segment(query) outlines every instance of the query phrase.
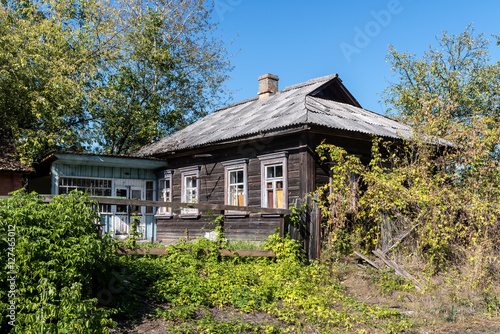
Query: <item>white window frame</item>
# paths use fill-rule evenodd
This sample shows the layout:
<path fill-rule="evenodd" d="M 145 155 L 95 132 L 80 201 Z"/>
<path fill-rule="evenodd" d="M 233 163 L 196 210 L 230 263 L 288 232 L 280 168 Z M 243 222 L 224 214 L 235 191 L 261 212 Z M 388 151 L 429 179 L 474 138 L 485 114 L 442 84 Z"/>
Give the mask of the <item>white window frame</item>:
<path fill-rule="evenodd" d="M 164 189 L 161 186 L 162 181 L 169 181 L 168 194 L 168 198 L 165 198 L 164 202 L 172 202 L 173 180 L 173 170 L 168 170 L 164 171 L 163 176 L 159 179 L 158 180 L 158 201 L 163 201 L 162 197 Z M 173 217 L 172 208 L 164 207 L 158 207 L 158 209 L 156 213 L 156 216 L 167 217 Z"/>
<path fill-rule="evenodd" d="M 108 196 L 113 196 L 114 188 L 114 180 L 111 178 L 92 177 L 70 176 L 64 176 L 57 175 L 57 195 L 64 194 L 66 193 L 61 193 L 61 188 L 69 188 L 70 186 L 62 185 L 63 179 L 73 179 L 71 180 L 82 179 L 95 181 L 99 181 L 101 180 L 110 182 L 110 187 L 104 188 L 110 190 L 110 195 Z M 112 214 L 112 206 L 109 204 L 99 204 L 99 208 L 98 210 L 99 214 Z M 88 194 L 91 196 L 99 196 L 90 192 Z M 85 191 L 86 193 L 88 189 L 98 189 L 96 188 L 86 188 Z M 84 188 L 86 187 L 81 187 Z M 100 195 L 103 196 L 105 195 Z"/>
<path fill-rule="evenodd" d="M 248 159 L 239 159 L 222 163 L 225 169 L 224 173 L 225 177 L 224 198 L 224 203 L 227 205 L 232 205 L 230 202 L 230 173 L 234 171 L 243 170 L 243 181 L 244 191 L 243 189 L 244 202 L 243 206 L 248 206 Z M 226 210 L 225 213 L 227 215 L 246 215 L 249 213 L 246 211 Z"/>
<path fill-rule="evenodd" d="M 288 169 L 287 165 L 288 157 L 288 152 L 278 152 L 280 153 L 275 153 L 263 155 L 257 157 L 261 163 L 261 207 L 268 208 L 267 195 L 267 190 L 266 186 L 267 182 L 266 167 L 268 166 L 281 164 L 283 169 L 283 208 L 288 208 Z"/>
<path fill-rule="evenodd" d="M 194 203 L 199 203 L 200 197 L 200 184 L 199 180 L 200 176 L 200 166 L 195 166 L 193 167 L 183 168 L 179 170 L 181 174 L 181 203 L 187 203 L 186 200 L 187 200 L 185 190 L 186 192 L 186 185 L 185 187 L 187 177 L 195 177 L 197 181 L 196 184 L 196 202 Z M 188 218 L 199 218 L 199 210 L 195 208 L 186 208 L 181 210 L 181 217 Z"/>

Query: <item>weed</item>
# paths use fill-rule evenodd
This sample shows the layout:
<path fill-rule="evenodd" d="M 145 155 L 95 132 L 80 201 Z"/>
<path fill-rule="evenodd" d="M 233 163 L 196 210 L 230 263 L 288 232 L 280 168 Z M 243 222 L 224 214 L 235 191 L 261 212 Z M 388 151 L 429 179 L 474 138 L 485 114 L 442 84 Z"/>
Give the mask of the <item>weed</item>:
<path fill-rule="evenodd" d="M 493 292 L 492 287 L 493 286 L 490 286 L 481 293 L 483 300 L 484 304 L 488 314 L 492 315 L 493 314 L 498 315 L 500 308 L 500 296 L 499 296 Z"/>
<path fill-rule="evenodd" d="M 390 294 L 396 291 L 410 292 L 414 290 L 414 286 L 409 282 L 405 281 L 402 277 L 396 275 L 392 272 L 384 270 L 369 269 L 369 275 L 364 278 L 369 280 L 373 283 L 378 286 L 383 294 Z"/>

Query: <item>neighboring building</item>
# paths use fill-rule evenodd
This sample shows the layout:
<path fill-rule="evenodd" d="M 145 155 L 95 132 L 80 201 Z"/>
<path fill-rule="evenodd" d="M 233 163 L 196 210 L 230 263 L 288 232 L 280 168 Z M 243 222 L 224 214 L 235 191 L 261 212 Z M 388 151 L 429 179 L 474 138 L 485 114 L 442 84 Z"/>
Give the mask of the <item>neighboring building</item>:
<path fill-rule="evenodd" d="M 68 193 L 72 190 L 82 190 L 93 196 L 108 196 L 128 199 L 155 200 L 157 196 L 157 185 L 155 171 L 166 167 L 167 163 L 163 161 L 133 157 L 110 155 L 100 155 L 81 153 L 54 153 L 47 156 L 35 165 L 36 173 L 31 176 L 28 183 L 28 190 L 43 194 L 50 194 L 55 195 Z M 157 208 L 149 207 L 134 207 L 127 205 L 100 205 L 99 210 L 104 233 L 112 232 L 116 238 L 127 237 L 129 231 L 131 218 L 134 212 L 141 217 L 138 231 L 142 234 L 143 238 L 148 240 L 155 239 L 156 229 L 155 214 Z"/>
<path fill-rule="evenodd" d="M 259 78 L 259 96 L 230 105 L 220 109 L 179 131 L 135 152 L 134 156 L 168 160 L 168 168 L 157 171 L 158 199 L 164 201 L 218 204 L 273 208 L 287 208 L 297 199 L 327 183 L 331 177 L 329 166 L 320 161 L 314 150 L 322 141 L 344 147 L 349 153 L 357 155 L 365 163 L 369 163 L 373 135 L 398 140 L 411 137 L 411 128 L 388 118 L 363 109 L 342 83 L 337 75 L 326 76 L 288 87 L 278 92 L 278 77 L 267 73 Z M 169 243 L 186 236 L 191 237 L 202 236 L 205 232 L 211 217 L 195 209 L 172 210 L 163 208 L 157 212 L 157 239 Z M 263 240 L 275 231 L 280 221 L 279 215 L 270 215 L 225 211 L 224 231 L 229 239 Z"/>
<path fill-rule="evenodd" d="M 23 177 L 34 171 L 31 167 L 24 164 L 16 157 L 16 149 L 13 145 L 5 143 L 0 143 L 0 196 L 7 196 L 11 192 L 23 188 Z"/>

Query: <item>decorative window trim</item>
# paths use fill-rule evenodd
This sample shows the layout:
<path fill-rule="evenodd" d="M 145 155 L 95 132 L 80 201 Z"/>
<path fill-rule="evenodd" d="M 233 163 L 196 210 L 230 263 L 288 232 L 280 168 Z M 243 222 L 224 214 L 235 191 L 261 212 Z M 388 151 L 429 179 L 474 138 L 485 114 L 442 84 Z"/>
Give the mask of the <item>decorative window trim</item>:
<path fill-rule="evenodd" d="M 261 163 L 261 207 L 268 208 L 267 199 L 267 193 L 265 185 L 266 183 L 266 166 L 278 164 L 282 164 L 283 168 L 283 207 L 288 209 L 288 168 L 287 164 L 288 160 L 288 152 L 280 152 L 276 153 L 268 154 L 257 156 Z M 277 216 L 275 215 L 262 215 L 265 216 Z"/>
<path fill-rule="evenodd" d="M 201 166 L 193 166 L 179 169 L 181 176 L 181 202 L 186 203 L 185 185 L 185 181 L 186 177 L 193 176 L 197 177 L 196 188 L 196 201 L 199 202 L 200 196 L 200 184 L 199 179 Z M 181 209 L 181 218 L 186 219 L 196 219 L 200 218 L 199 210 L 195 208 L 187 208 L 185 209 Z"/>
<path fill-rule="evenodd" d="M 162 201 L 162 194 L 163 190 L 160 185 L 162 181 L 164 181 L 168 180 L 169 182 L 169 195 L 167 199 L 167 202 L 172 202 L 173 194 L 172 195 L 173 189 L 173 170 L 165 170 L 161 176 L 162 177 L 158 179 L 157 185 L 158 183 L 158 201 Z M 172 218 L 173 216 L 173 209 L 171 208 L 164 207 L 163 211 L 162 208 L 163 207 L 158 207 L 155 217 L 156 216 L 160 218 Z"/>
<path fill-rule="evenodd" d="M 224 204 L 230 205 L 229 201 L 230 185 L 230 172 L 236 170 L 243 170 L 243 182 L 244 188 L 243 192 L 244 198 L 244 206 L 248 206 L 248 200 L 249 202 L 248 193 L 248 161 L 250 160 L 246 159 L 240 159 L 223 162 L 225 179 L 224 186 Z M 246 211 L 225 210 L 225 215 L 235 218 L 245 217 L 250 213 Z"/>

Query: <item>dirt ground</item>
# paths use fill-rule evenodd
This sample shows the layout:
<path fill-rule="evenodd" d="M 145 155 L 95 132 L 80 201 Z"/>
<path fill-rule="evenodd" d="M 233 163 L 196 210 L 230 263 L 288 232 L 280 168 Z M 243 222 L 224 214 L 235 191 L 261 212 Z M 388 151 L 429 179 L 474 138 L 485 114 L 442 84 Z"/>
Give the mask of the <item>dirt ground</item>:
<path fill-rule="evenodd" d="M 131 320 L 124 320 L 118 321 L 118 325 L 109 331 L 112 333 L 121 334 L 142 334 L 149 333 L 158 334 L 171 333 L 167 328 L 171 322 L 158 318 L 154 317 L 154 307 L 167 307 L 164 305 L 149 305 L 145 307 L 148 310 L 137 319 Z M 231 321 L 246 322 L 254 324 L 262 324 L 269 323 L 282 326 L 286 326 L 287 325 L 275 319 L 268 314 L 263 312 L 243 313 L 232 307 L 227 307 L 223 309 L 214 308 L 210 310 L 213 318 L 222 321 Z M 204 314 L 204 312 L 200 312 L 195 316 L 200 319 Z"/>

